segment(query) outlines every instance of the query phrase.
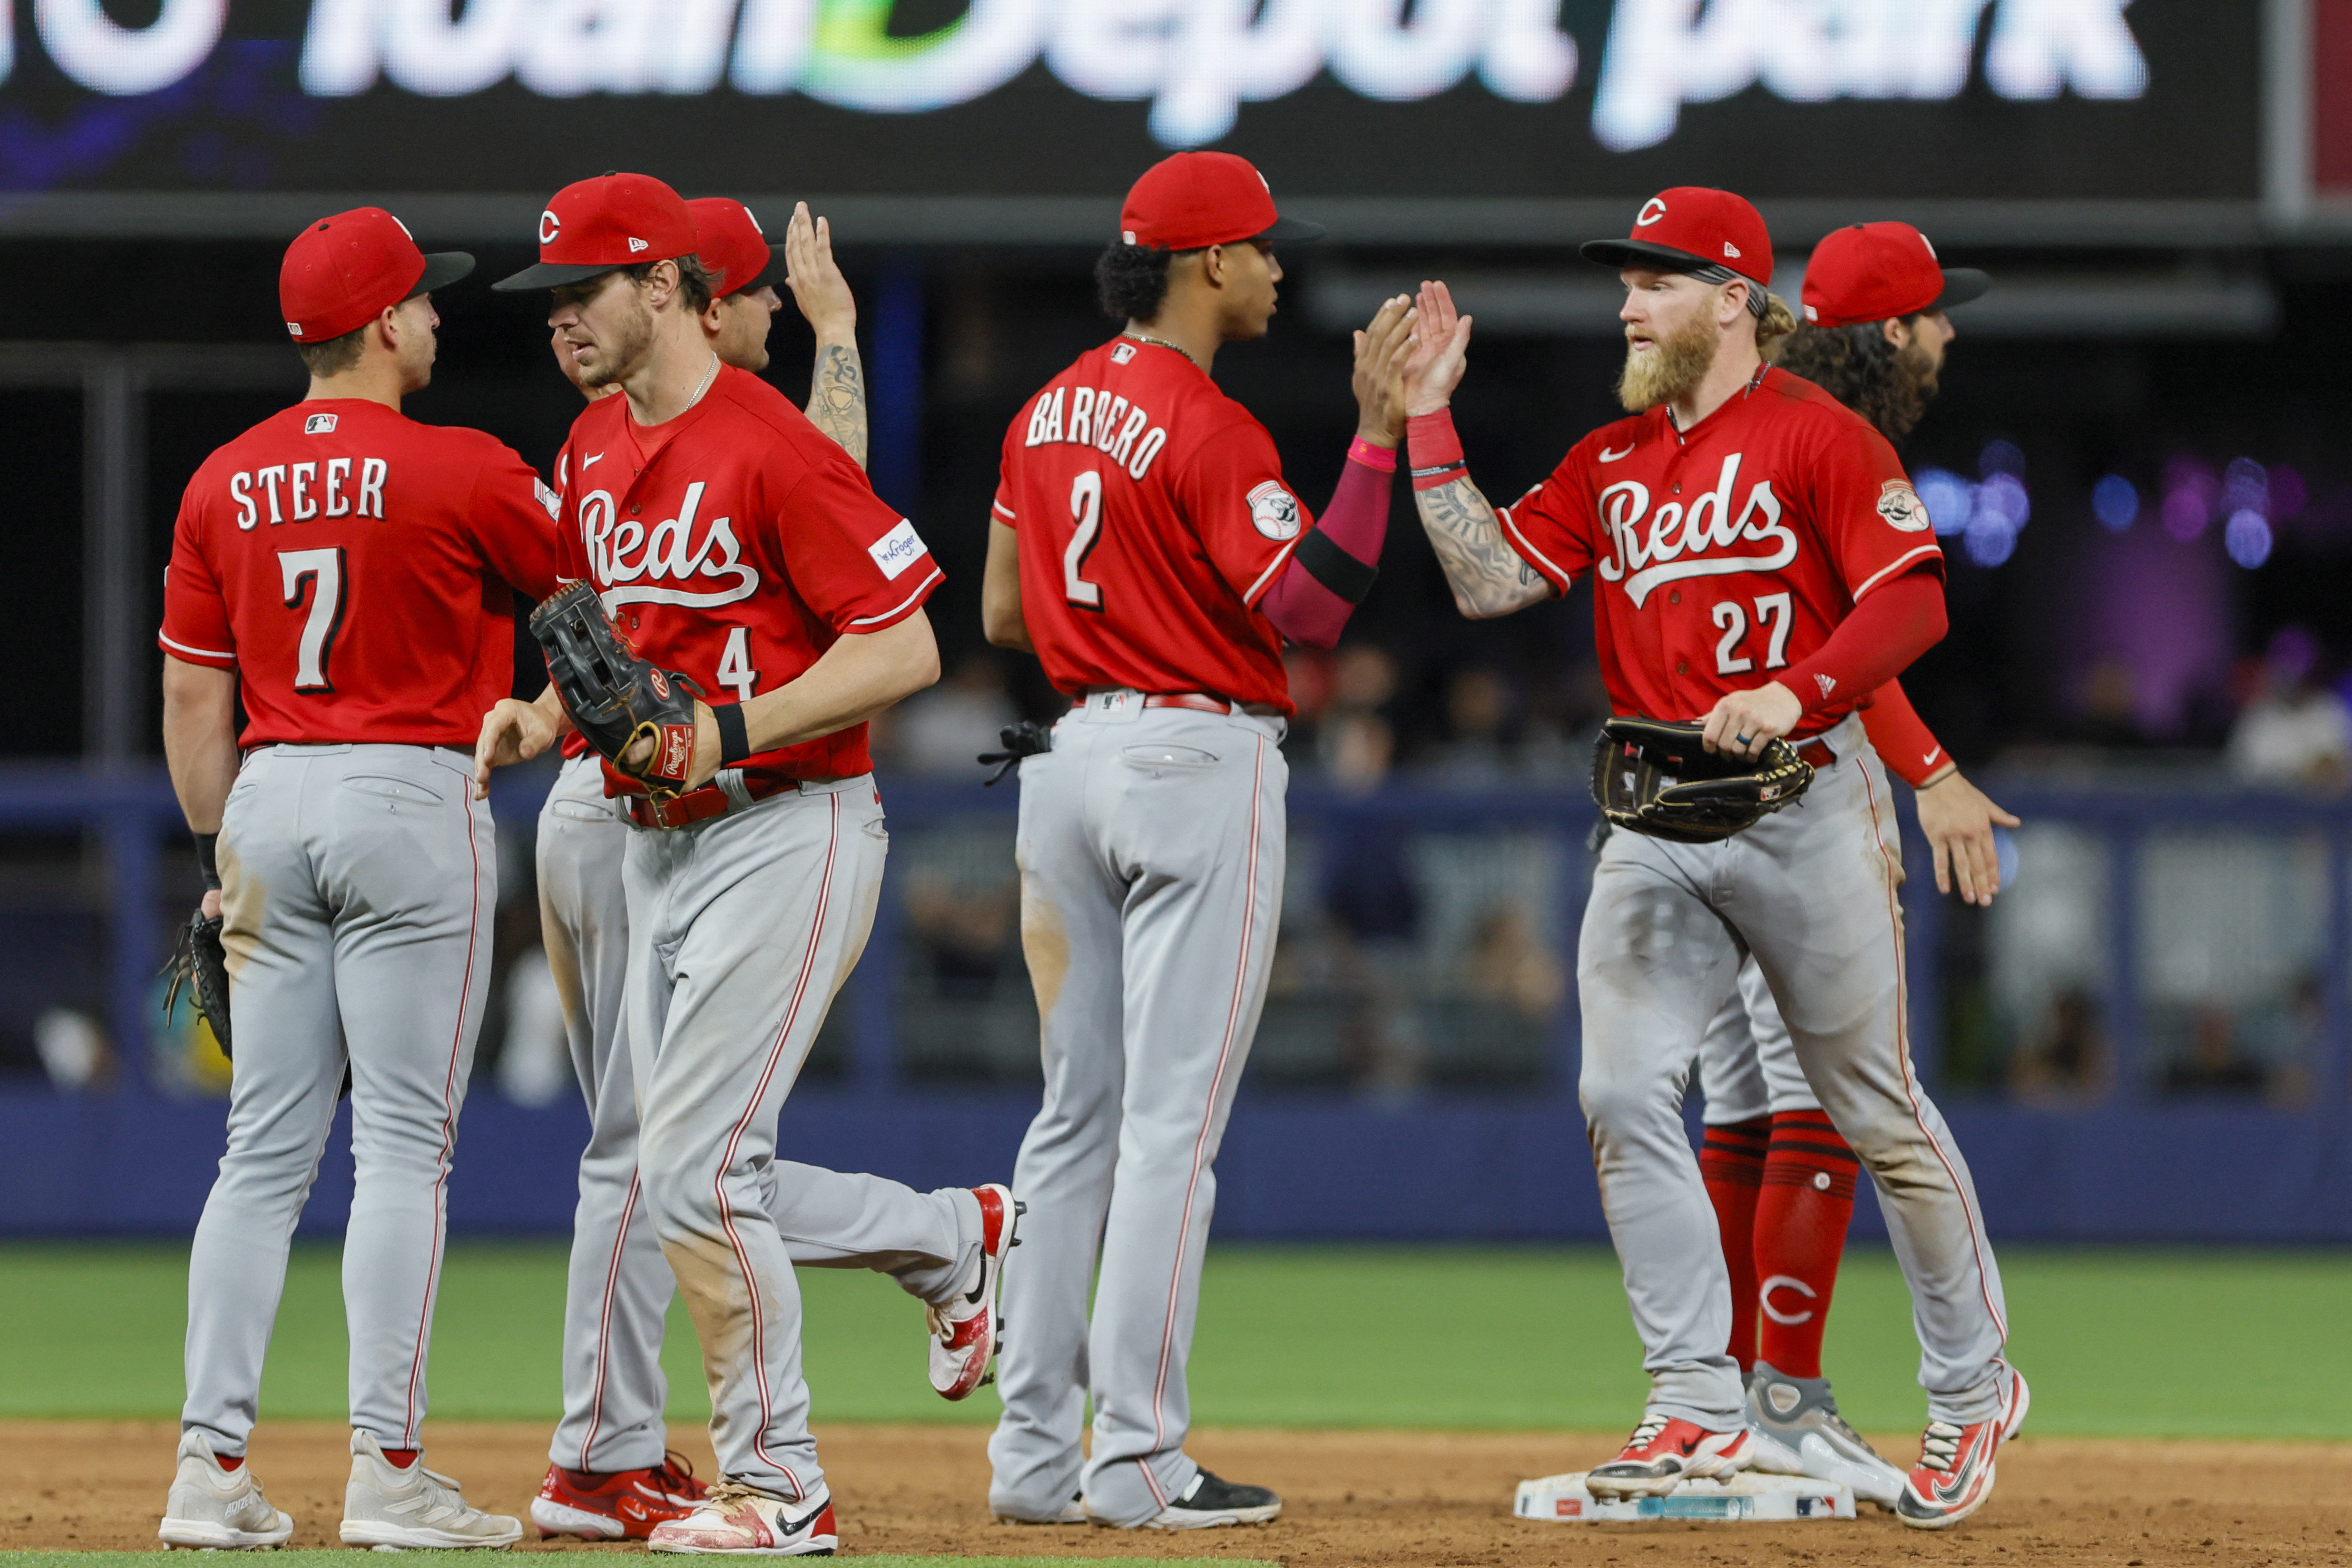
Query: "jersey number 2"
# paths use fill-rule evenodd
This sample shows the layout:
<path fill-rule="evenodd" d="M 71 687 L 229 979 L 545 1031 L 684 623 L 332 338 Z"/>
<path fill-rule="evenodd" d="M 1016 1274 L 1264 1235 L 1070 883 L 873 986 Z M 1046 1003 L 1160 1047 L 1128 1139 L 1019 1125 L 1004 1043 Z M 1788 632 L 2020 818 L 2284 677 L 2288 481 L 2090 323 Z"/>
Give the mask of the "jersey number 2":
<path fill-rule="evenodd" d="M 1737 601 L 1717 601 L 1712 611 L 1713 622 L 1726 632 L 1717 647 L 1717 673 L 1722 675 L 1747 673 L 1755 668 L 1753 659 L 1737 652 L 1749 630 L 1747 610 Z M 1786 666 L 1785 652 L 1791 625 L 1791 594 L 1787 592 L 1761 596 L 1753 601 L 1757 619 L 1769 628 L 1764 668 L 1774 669 Z"/>
<path fill-rule="evenodd" d="M 1073 482 L 1071 498 L 1074 531 L 1065 553 L 1066 598 L 1072 606 L 1100 612 L 1103 606 L 1102 586 L 1080 575 L 1089 557 L 1100 539 L 1102 499 L 1102 479 L 1098 471 L 1088 470 L 1078 475 Z"/>
<path fill-rule="evenodd" d="M 299 640 L 294 689 L 298 692 L 331 692 L 329 662 L 343 610 L 343 549 L 337 547 L 278 552 L 285 605 L 300 609 L 308 597 L 308 611 Z"/>

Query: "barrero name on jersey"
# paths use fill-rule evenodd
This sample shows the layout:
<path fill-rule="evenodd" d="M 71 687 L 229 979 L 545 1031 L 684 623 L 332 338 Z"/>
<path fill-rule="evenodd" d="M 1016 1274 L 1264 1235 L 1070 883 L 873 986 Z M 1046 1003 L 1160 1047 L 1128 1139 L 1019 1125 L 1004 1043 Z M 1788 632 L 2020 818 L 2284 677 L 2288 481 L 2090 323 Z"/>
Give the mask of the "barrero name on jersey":
<path fill-rule="evenodd" d="M 228 486 L 236 506 L 237 528 L 249 531 L 260 522 L 260 505 L 266 502 L 269 525 L 306 521 L 320 517 L 383 517 L 383 491 L 389 465 L 383 458 L 331 457 L 326 460 L 277 465 L 233 474 Z"/>
<path fill-rule="evenodd" d="M 1680 580 L 1747 571 L 1778 570 L 1795 559 L 1799 549 L 1796 535 L 1780 524 L 1781 506 L 1767 478 L 1753 484 L 1738 514 L 1732 513 L 1732 497 L 1743 454 L 1734 453 L 1725 457 L 1717 486 L 1694 498 L 1686 512 L 1681 501 L 1666 501 L 1651 513 L 1649 487 L 1635 480 L 1617 481 L 1601 491 L 1599 507 L 1615 549 L 1596 567 L 1601 580 L 1621 582 L 1637 609 L 1658 585 Z M 1741 543 L 1768 547 L 1762 553 L 1733 551 Z"/>
<path fill-rule="evenodd" d="M 708 485 L 698 480 L 688 485 L 677 517 L 655 523 L 649 530 L 636 519 L 618 517 L 614 497 L 604 488 L 590 492 L 579 502 L 579 520 L 593 579 L 608 612 L 633 602 L 714 607 L 745 600 L 757 591 L 761 580 L 757 569 L 740 559 L 742 551 L 727 516 L 698 527 L 698 510 Z M 696 580 L 711 585 L 705 588 L 683 586 Z"/>
<path fill-rule="evenodd" d="M 1140 406 L 1130 406 L 1127 398 L 1084 386 L 1064 386 L 1040 398 L 1033 409 L 1024 445 L 1031 447 L 1062 442 L 1094 446 L 1139 482 L 1166 442 L 1166 433 Z"/>

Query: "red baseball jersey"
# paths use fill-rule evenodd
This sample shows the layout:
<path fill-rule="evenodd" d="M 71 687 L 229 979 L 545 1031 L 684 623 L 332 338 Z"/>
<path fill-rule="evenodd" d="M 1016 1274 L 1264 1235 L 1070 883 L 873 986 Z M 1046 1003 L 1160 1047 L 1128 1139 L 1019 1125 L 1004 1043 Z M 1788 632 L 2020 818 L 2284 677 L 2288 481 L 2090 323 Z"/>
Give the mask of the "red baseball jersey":
<path fill-rule="evenodd" d="M 742 371 L 723 367 L 699 402 L 661 426 L 639 429 L 625 395 L 599 399 L 579 414 L 558 462 L 564 576 L 589 580 L 640 655 L 693 680 L 710 702 L 745 701 L 798 678 L 842 635 L 877 632 L 914 614 L 944 577 L 911 523 L 882 502 L 855 462 L 770 384 Z M 741 764 L 747 775 L 772 779 L 845 778 L 871 770 L 863 723 L 813 741 L 758 755 Z M 642 791 L 606 768 L 608 793 Z"/>
<path fill-rule="evenodd" d="M 249 721 L 240 744 L 357 743 L 473 747 L 485 711 L 514 689 L 514 591 L 543 598 L 556 584 L 555 497 L 515 453 L 477 430 L 423 424 L 373 401 L 308 400 L 266 420 L 212 454 L 189 482 L 176 519 L 159 645 L 184 662 L 236 671 Z"/>
<path fill-rule="evenodd" d="M 993 517 L 1017 530 L 1024 621 L 1050 681 L 1066 694 L 1095 687 L 1129 687 L 1148 693 L 1201 692 L 1292 713 L 1277 632 L 1256 606 L 1314 519 L 1284 482 L 1271 435 L 1181 350 L 1121 337 L 1084 355 L 1040 392 L 1013 421 L 1004 440 Z"/>
<path fill-rule="evenodd" d="M 1549 478 L 1498 515 L 1517 550 L 1563 595 L 1577 575 L 1595 573 L 1596 637 L 1603 677 L 1617 714 L 1685 719 L 1703 716 L 1726 692 L 1758 687 L 1818 650 L 1857 601 L 1882 584 L 1917 569 L 1942 572 L 1942 558 L 1927 517 L 1890 444 L 1872 425 L 1811 382 L 1771 368 L 1689 431 L 1678 432 L 1664 406 L 1606 426 L 1578 443 Z M 1811 736 L 1837 723 L 1867 693 L 1800 693 L 1807 702 L 1822 701 L 1794 733 Z"/>

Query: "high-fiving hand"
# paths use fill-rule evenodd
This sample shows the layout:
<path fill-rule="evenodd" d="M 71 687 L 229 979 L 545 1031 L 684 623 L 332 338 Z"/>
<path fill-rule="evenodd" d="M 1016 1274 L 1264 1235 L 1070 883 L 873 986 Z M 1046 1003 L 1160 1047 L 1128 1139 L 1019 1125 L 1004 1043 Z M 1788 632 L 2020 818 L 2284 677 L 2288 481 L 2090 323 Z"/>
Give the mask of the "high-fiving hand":
<path fill-rule="evenodd" d="M 1403 371 L 1406 386 L 1406 411 L 1410 416 L 1431 413 L 1446 407 L 1466 368 L 1466 352 L 1474 318 L 1458 314 L 1444 282 L 1425 281 L 1420 286 L 1414 327 L 1414 347 Z"/>
<path fill-rule="evenodd" d="M 1413 326 L 1416 317 L 1410 297 L 1400 295 L 1384 301 L 1367 329 L 1354 331 L 1353 392 L 1360 407 L 1359 435 L 1371 444 L 1392 448 L 1402 441 L 1404 428 L 1404 369 L 1414 344 Z"/>
<path fill-rule="evenodd" d="M 828 220 L 812 216 L 806 202 L 797 203 L 787 226 L 782 247 L 787 267 L 786 286 L 820 341 L 854 341 L 856 310 L 851 289 L 832 255 Z"/>

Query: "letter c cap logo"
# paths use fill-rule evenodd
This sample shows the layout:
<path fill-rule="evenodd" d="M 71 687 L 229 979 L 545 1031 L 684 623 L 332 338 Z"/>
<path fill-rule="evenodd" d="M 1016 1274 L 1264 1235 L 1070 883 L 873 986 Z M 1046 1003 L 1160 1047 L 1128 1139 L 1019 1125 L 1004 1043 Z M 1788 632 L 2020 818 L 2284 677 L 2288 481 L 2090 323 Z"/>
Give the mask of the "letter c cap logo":
<path fill-rule="evenodd" d="M 560 218 L 551 210 L 543 210 L 538 230 L 538 241 L 542 246 L 551 244 L 560 230 Z"/>
<path fill-rule="evenodd" d="M 1635 220 L 1635 227 L 1649 226 L 1662 220 L 1667 210 L 1662 199 L 1654 196 L 1641 208 Z"/>

